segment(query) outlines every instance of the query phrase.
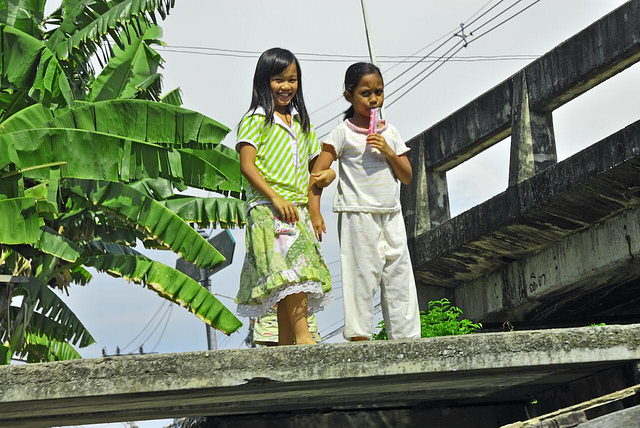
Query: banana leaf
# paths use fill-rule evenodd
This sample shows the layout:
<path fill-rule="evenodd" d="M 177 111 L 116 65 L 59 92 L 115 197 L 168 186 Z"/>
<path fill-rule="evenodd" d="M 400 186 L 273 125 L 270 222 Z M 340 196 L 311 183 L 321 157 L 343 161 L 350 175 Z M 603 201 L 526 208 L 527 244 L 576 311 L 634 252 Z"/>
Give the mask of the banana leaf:
<path fill-rule="evenodd" d="M 36 304 L 35 309 L 40 311 L 41 314 L 51 320 L 59 323 L 64 326 L 69 341 L 73 343 L 86 344 L 93 343 L 93 339 L 86 328 L 66 304 L 62 301 L 58 295 L 42 282 L 34 278 L 29 283 L 16 285 L 15 290 L 15 295 L 24 295 L 33 300 Z"/>
<path fill-rule="evenodd" d="M 186 196 L 176 196 L 176 197 L 160 202 L 184 220 L 202 225 L 207 224 L 219 225 L 224 228 L 228 228 L 237 226 L 243 228 L 246 223 L 246 202 L 235 198 L 206 198 Z"/>
<path fill-rule="evenodd" d="M 151 48 L 150 44 L 161 44 L 159 40 L 162 36 L 162 29 L 157 26 L 145 27 L 142 36 L 132 38 L 132 42 L 122 51 L 118 46 L 114 46 L 114 54 L 107 65 L 93 83 L 86 101 L 98 101 L 127 98 L 135 98 L 142 89 L 146 89 L 149 84 L 146 80 L 153 76 L 158 76 L 157 72 L 163 60 L 159 53 Z"/>
<path fill-rule="evenodd" d="M 55 45 L 50 47 L 55 48 L 57 57 L 62 60 L 68 59 L 71 53 L 81 54 L 85 52 L 92 54 L 96 50 L 98 42 L 110 35 L 115 43 L 120 43 L 119 32 L 124 29 L 126 34 L 126 27 L 130 24 L 137 24 L 138 20 L 150 25 L 155 19 L 154 12 L 158 12 L 163 18 L 168 14 L 170 8 L 174 6 L 176 0 L 126 0 L 119 3 L 99 1 L 95 2 L 108 8 L 98 15 L 87 25 L 80 29 L 72 27 L 70 22 L 67 31 L 67 38 L 57 34 L 54 39 Z M 86 54 L 79 57 L 86 58 Z M 95 7 L 94 12 L 99 11 Z"/>
<path fill-rule="evenodd" d="M 222 303 L 198 283 L 186 275 L 170 267 L 142 256 L 106 254 L 89 258 L 84 264 L 115 276 L 124 278 L 139 284 L 144 284 L 161 296 L 186 308 L 208 324 L 228 335 L 238 329 L 242 324 Z"/>
<path fill-rule="evenodd" d="M 100 239 L 96 239 L 88 243 L 84 246 L 84 256 L 106 254 L 123 255 L 127 255 L 142 256 L 142 254 L 136 250 L 126 245 L 123 245 L 106 242 Z"/>
<path fill-rule="evenodd" d="M 19 111 L 0 124 L 0 134 L 4 134 L 29 129 L 38 128 L 54 118 L 54 112 L 41 104 L 34 104 Z"/>
<path fill-rule="evenodd" d="M 85 285 L 89 283 L 93 278 L 90 272 L 82 266 L 75 266 L 70 270 L 71 277 L 74 283 L 81 285 Z"/>
<path fill-rule="evenodd" d="M 131 96 L 137 99 L 144 99 L 159 102 L 162 90 L 162 85 L 163 77 L 161 73 L 152 74 L 132 88 L 132 89 L 136 91 L 132 93 Z"/>
<path fill-rule="evenodd" d="M 160 98 L 160 102 L 165 103 L 176 106 L 181 106 L 183 103 L 182 97 L 182 93 L 180 88 L 175 88 L 164 95 Z"/>
<path fill-rule="evenodd" d="M 46 0 L 3 0 L 4 5 L 0 10 L 0 23 L 6 24 L 10 26 L 18 29 L 34 37 L 39 37 L 41 33 L 41 23 L 43 19 Z"/>
<path fill-rule="evenodd" d="M 219 170 L 202 159 L 187 153 L 168 150 L 152 144 L 128 140 L 97 132 L 92 132 L 73 129 L 55 129 L 49 128 L 20 131 L 0 135 L 0 170 L 12 163 L 21 170 L 37 166 L 65 162 L 59 168 L 59 177 L 104 180 L 117 182 L 161 177 L 182 182 L 187 185 L 206 190 L 217 191 L 226 178 Z M 52 180 L 52 169 L 32 169 L 25 176 L 38 180 Z"/>
<path fill-rule="evenodd" d="M 51 51 L 39 40 L 15 28 L 0 24 L 0 54 L 2 61 L 0 61 L 0 75 L 2 88 L 10 88 L 28 92 L 28 94 L 33 100 L 42 104 L 46 107 L 59 107 L 73 104 L 73 97 L 69 83 L 60 64 Z M 22 96 L 23 92 L 18 91 L 14 96 Z"/>
<path fill-rule="evenodd" d="M 145 179 L 127 184 L 131 187 L 158 201 L 167 199 L 174 196 L 173 188 L 177 188 L 182 191 L 186 190 L 186 186 L 181 186 L 174 182 L 163 179 Z"/>
<path fill-rule="evenodd" d="M 0 199 L 0 239 L 0 243 L 5 244 L 33 244 L 39 239 L 39 231 L 42 221 L 37 212 L 35 207 L 36 199 L 29 197 L 21 197 L 23 198 Z"/>
<path fill-rule="evenodd" d="M 58 321 L 52 319 L 38 312 L 33 312 L 28 325 L 26 329 L 27 333 L 40 335 L 46 337 L 51 340 L 55 340 L 63 342 L 70 342 L 80 347 L 86 347 L 96 342 L 88 331 L 81 333 Z M 11 305 L 11 319 L 18 319 L 19 308 Z M 6 329 L 0 337 L 0 341 L 7 340 Z"/>
<path fill-rule="evenodd" d="M 102 209 L 107 210 L 127 220 L 137 228 L 142 230 L 155 240 L 178 254 L 185 259 L 202 268 L 212 267 L 225 260 L 223 256 L 192 228 L 179 217 L 157 201 L 123 184 L 97 181 L 79 180 L 66 180 L 62 185 L 75 194 L 84 198 Z"/>
<path fill-rule="evenodd" d="M 65 342 L 61 342 L 54 339 L 50 339 L 46 336 L 33 333 L 26 333 L 23 347 L 15 353 L 16 356 L 26 358 L 27 362 L 31 363 L 60 361 L 76 359 L 82 358 L 80 354 L 69 344 Z"/>
<path fill-rule="evenodd" d="M 75 262 L 80 256 L 82 250 L 73 242 L 60 235 L 50 228 L 44 225 L 40 230 L 38 240 L 35 242 L 34 247 L 43 252 L 52 255 L 69 262 Z"/>
<path fill-rule="evenodd" d="M 222 124 L 199 113 L 173 105 L 143 100 L 110 100 L 94 103 L 77 102 L 71 110 L 59 113 L 37 104 L 22 110 L 0 124 L 0 134 L 4 134 L 38 128 L 56 128 L 92 131 L 140 142 L 148 142 L 164 146 L 209 149 L 218 145 L 230 130 Z M 229 150 L 222 149 L 227 156 L 234 156 Z"/>
<path fill-rule="evenodd" d="M 6 346 L 2 344 L 0 344 L 0 365 L 9 365 L 13 356 L 13 354 L 8 346 Z"/>
<path fill-rule="evenodd" d="M 108 100 L 94 103 L 80 103 L 68 112 L 61 114 L 54 119 L 40 126 L 50 128 L 72 128 L 98 132 L 142 142 L 146 142 L 175 147 L 188 147 L 198 149 L 210 149 L 222 141 L 230 129 L 216 121 L 196 112 L 169 104 L 143 100 Z"/>
<path fill-rule="evenodd" d="M 236 151 L 221 144 L 212 148 L 205 150 L 200 150 L 187 148 L 179 149 L 181 153 L 188 153 L 201 159 L 214 166 L 224 174 L 227 180 L 219 186 L 219 190 L 230 191 L 238 193 L 242 192 L 247 186 L 246 180 L 242 174 L 240 169 L 239 156 Z"/>

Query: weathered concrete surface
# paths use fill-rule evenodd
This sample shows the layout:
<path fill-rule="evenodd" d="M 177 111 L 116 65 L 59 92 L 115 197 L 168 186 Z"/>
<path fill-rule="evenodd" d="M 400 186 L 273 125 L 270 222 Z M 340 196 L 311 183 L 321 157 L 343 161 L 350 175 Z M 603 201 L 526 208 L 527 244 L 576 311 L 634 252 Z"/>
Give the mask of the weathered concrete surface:
<path fill-rule="evenodd" d="M 405 408 L 414 405 L 447 401 L 466 406 L 496 403 L 526 403 L 537 393 L 607 369 L 640 360 L 640 325 L 521 332 L 495 333 L 416 340 L 205 352 L 108 358 L 43 364 L 0 367 L 0 426 L 32 427 L 204 415 L 232 415 L 317 409 L 319 404 L 328 411 L 370 408 Z"/>
<path fill-rule="evenodd" d="M 631 408 L 622 410 L 596 419 L 579 424 L 574 428 L 640 428 L 640 406 L 636 406 Z"/>
<path fill-rule="evenodd" d="M 379 428 L 419 427 L 438 428 L 495 428 L 517 419 L 525 417 L 524 407 L 519 404 L 507 404 L 496 406 L 491 405 L 479 406 L 463 406 L 445 407 L 435 406 L 427 408 L 417 407 L 406 409 L 366 409 L 362 410 L 293 412 L 287 413 L 270 413 L 255 415 L 208 417 L 202 418 L 192 423 L 189 428 L 330 428 L 356 427 Z"/>
<path fill-rule="evenodd" d="M 563 319 L 572 319 L 597 322 L 627 315 L 640 315 L 640 207 L 636 207 L 550 245 L 539 251 L 471 281 L 453 290 L 454 300 L 469 318 L 485 322 L 524 321 Z"/>
<path fill-rule="evenodd" d="M 487 201 L 459 215 L 440 226 L 408 240 L 417 280 L 423 284 L 456 287 L 531 253 L 582 229 L 587 228 L 615 214 L 640 204 L 640 120 L 569 158 L 524 181 Z"/>
<path fill-rule="evenodd" d="M 578 403 L 565 408 L 558 409 L 552 412 L 531 418 L 525 421 L 520 421 L 503 426 L 502 428 L 572 428 L 576 426 L 586 428 L 590 426 L 619 428 L 617 427 L 627 427 L 640 426 L 622 422 L 635 420 L 640 425 L 640 418 L 636 418 L 640 413 L 640 400 L 638 396 L 640 389 L 640 384 L 636 384 L 630 387 L 621 389 L 609 394 Z"/>

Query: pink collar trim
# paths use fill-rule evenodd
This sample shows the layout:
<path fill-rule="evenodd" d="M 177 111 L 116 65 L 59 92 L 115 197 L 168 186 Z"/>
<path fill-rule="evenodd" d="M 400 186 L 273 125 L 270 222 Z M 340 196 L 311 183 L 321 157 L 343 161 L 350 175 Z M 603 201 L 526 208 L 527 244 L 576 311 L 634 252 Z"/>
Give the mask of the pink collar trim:
<path fill-rule="evenodd" d="M 355 132 L 366 135 L 368 135 L 368 129 L 366 128 L 361 128 L 353 124 L 349 119 L 345 119 L 344 122 L 348 128 Z M 385 120 L 383 126 L 376 129 L 376 133 L 380 133 L 384 132 L 387 128 L 388 126 L 386 121 Z"/>

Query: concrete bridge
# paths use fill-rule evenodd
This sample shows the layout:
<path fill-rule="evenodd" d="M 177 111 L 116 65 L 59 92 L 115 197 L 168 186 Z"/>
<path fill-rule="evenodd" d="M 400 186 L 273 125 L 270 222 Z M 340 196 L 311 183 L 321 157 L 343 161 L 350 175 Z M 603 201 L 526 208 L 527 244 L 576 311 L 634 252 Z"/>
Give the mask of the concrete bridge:
<path fill-rule="evenodd" d="M 544 413 L 600 395 L 605 391 L 615 391 L 640 383 L 640 325 L 632 325 L 480 334 L 400 341 L 380 341 L 368 343 L 266 348 L 120 357 L 0 367 L 0 427 L 40 427 L 129 420 L 155 419 L 186 416 L 211 416 L 208 426 L 238 428 L 285 427 L 405 426 L 464 427 L 496 427 Z M 575 389 L 575 396 L 569 397 L 562 389 Z"/>
<path fill-rule="evenodd" d="M 32 365 L 0 367 L 0 427 L 35 427 L 128 420 L 210 415 L 208 426 L 224 427 L 375 426 L 493 427 L 510 424 L 520 427 L 557 427 L 634 426 L 620 422 L 599 422 L 607 413 L 640 421 L 640 324 L 525 331 L 518 327 L 584 325 L 592 321 L 640 322 L 640 120 L 558 164 L 552 111 L 640 60 L 640 0 L 631 0 L 409 142 L 415 181 L 402 191 L 402 201 L 421 302 L 447 297 L 464 310 L 466 316 L 496 327 L 507 321 L 518 331 L 407 341 L 291 347 L 110 358 Z M 505 192 L 450 219 L 446 171 L 511 135 L 510 185 Z"/>
<path fill-rule="evenodd" d="M 459 110 L 409 141 L 414 181 L 402 189 L 402 202 L 421 302 L 447 297 L 473 319 L 500 325 L 505 321 L 526 326 L 584 324 L 595 321 L 640 321 L 640 120 L 558 164 L 552 116 L 554 110 L 640 60 L 640 2 L 629 1 Z M 450 219 L 446 172 L 510 135 L 511 141 L 508 190 Z"/>

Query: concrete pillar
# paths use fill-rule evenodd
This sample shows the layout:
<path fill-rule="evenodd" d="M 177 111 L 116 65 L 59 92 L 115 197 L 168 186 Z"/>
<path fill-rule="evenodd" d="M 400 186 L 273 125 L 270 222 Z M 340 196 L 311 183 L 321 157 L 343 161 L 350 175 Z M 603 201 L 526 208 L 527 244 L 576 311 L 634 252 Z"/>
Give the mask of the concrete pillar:
<path fill-rule="evenodd" d="M 552 112 L 538 112 L 533 110 L 530 105 L 526 74 L 524 70 L 514 75 L 513 80 L 512 122 L 509 176 L 509 187 L 529 178 L 557 162 L 557 156 L 552 116 Z"/>
<path fill-rule="evenodd" d="M 412 182 L 408 185 L 403 185 L 401 189 L 401 202 L 408 238 L 410 239 L 425 233 L 431 229 L 440 225 L 450 219 L 450 213 L 446 172 L 427 168 L 425 160 L 425 144 L 430 143 L 421 137 L 416 141 L 409 145 L 410 150 L 407 154 L 412 167 L 413 177 Z"/>
<path fill-rule="evenodd" d="M 426 170 L 426 181 L 428 201 L 429 218 L 430 228 L 434 228 L 439 226 L 450 219 L 450 212 L 446 172 L 442 172 L 433 170 Z"/>
<path fill-rule="evenodd" d="M 422 137 L 416 141 L 407 143 L 411 151 L 406 153 L 412 168 L 413 180 L 407 185 L 401 185 L 400 199 L 408 238 L 411 239 L 429 230 L 429 216 L 426 190 L 427 188 L 426 181 L 425 158 L 425 150 Z"/>

